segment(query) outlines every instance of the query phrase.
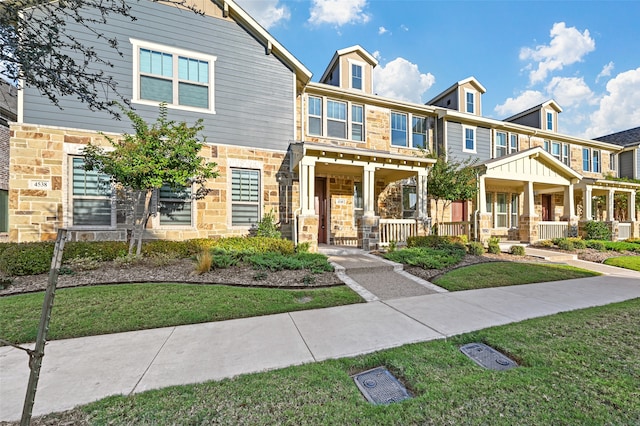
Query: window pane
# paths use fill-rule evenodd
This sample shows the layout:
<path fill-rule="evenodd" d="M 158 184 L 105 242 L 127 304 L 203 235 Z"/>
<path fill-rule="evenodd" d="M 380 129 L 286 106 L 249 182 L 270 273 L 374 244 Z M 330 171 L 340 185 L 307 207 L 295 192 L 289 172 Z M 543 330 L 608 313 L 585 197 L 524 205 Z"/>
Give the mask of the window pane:
<path fill-rule="evenodd" d="M 147 73 L 151 73 L 151 51 L 146 49 L 140 49 L 140 55 L 139 60 L 140 72 Z"/>
<path fill-rule="evenodd" d="M 309 117 L 309 126 L 308 133 L 312 135 L 321 135 L 321 119 L 319 118 Z"/>
<path fill-rule="evenodd" d="M 322 115 L 322 103 L 320 98 L 313 97 L 309 97 L 308 104 L 308 111 L 309 115 L 320 116 Z"/>
<path fill-rule="evenodd" d="M 352 88 L 360 90 L 362 89 L 362 67 L 358 65 L 352 64 Z"/>
<path fill-rule="evenodd" d="M 510 136 L 510 152 L 516 152 L 519 150 L 518 135 L 513 134 L 511 135 Z"/>
<path fill-rule="evenodd" d="M 358 209 L 362 209 L 363 207 L 363 194 L 362 183 L 360 182 L 355 182 L 354 185 L 354 208 Z"/>
<path fill-rule="evenodd" d="M 338 102 L 329 100 L 327 103 L 327 117 L 331 119 L 346 120 L 346 103 Z"/>
<path fill-rule="evenodd" d="M 547 129 L 549 130 L 553 130 L 553 114 L 549 112 L 547 112 Z"/>
<path fill-rule="evenodd" d="M 111 226 L 111 201 L 108 199 L 73 199 L 73 222 L 74 226 Z"/>
<path fill-rule="evenodd" d="M 417 201 L 416 186 L 412 185 L 403 185 L 402 190 L 403 214 L 403 218 L 410 218 L 414 217 L 416 206 Z"/>
<path fill-rule="evenodd" d="M 205 108 L 209 108 L 209 87 L 179 82 L 179 105 L 191 106 L 196 107 Z"/>
<path fill-rule="evenodd" d="M 328 119 L 327 122 L 327 133 L 329 137 L 332 137 L 346 139 L 346 121 L 336 121 Z"/>
<path fill-rule="evenodd" d="M 391 114 L 392 140 L 392 145 L 399 146 L 407 146 L 407 116 L 403 114 L 393 113 Z"/>
<path fill-rule="evenodd" d="M 519 199 L 517 194 L 512 194 L 511 201 L 511 222 L 510 226 L 513 227 L 517 227 L 518 223 L 518 215 L 519 203 Z"/>
<path fill-rule="evenodd" d="M 600 151 L 596 150 L 593 150 L 592 156 L 593 156 L 592 164 L 593 168 L 592 172 L 600 172 Z"/>
<path fill-rule="evenodd" d="M 473 129 L 465 129 L 465 149 L 468 150 L 475 150 L 475 133 Z"/>
<path fill-rule="evenodd" d="M 192 204 L 190 201 L 186 202 L 178 201 L 159 201 L 160 223 L 162 225 L 191 225 L 191 214 Z"/>
<path fill-rule="evenodd" d="M 86 196 L 93 196 L 110 197 L 111 193 L 111 184 L 109 175 L 99 173 L 95 171 L 88 171 L 84 170 L 84 160 L 81 158 L 73 158 L 73 195 Z"/>
<path fill-rule="evenodd" d="M 145 76 L 140 76 L 140 98 L 143 99 L 162 102 L 173 103 L 173 98 L 172 81 L 163 79 Z"/>
<path fill-rule="evenodd" d="M 466 112 L 469 113 L 474 113 L 474 94 L 469 92 L 467 93 L 466 94 Z"/>
<path fill-rule="evenodd" d="M 204 61 L 199 61 L 198 64 L 199 73 L 198 71 L 199 78 L 199 82 L 204 84 L 208 84 L 209 80 L 209 66 L 208 62 Z"/>
<path fill-rule="evenodd" d="M 489 214 L 490 213 L 493 211 L 493 204 L 492 193 L 486 193 L 485 198 L 486 206 L 486 210 Z"/>
<path fill-rule="evenodd" d="M 426 148 L 427 137 L 426 132 L 427 126 L 426 122 L 426 118 L 420 117 L 412 117 L 412 146 L 416 148 Z"/>
<path fill-rule="evenodd" d="M 178 73 L 179 79 L 186 80 L 188 79 L 189 71 L 189 63 L 187 58 L 183 57 L 179 57 L 178 68 Z"/>
<path fill-rule="evenodd" d="M 498 157 L 503 156 L 507 154 L 507 135 L 506 133 L 498 132 L 496 135 L 496 157 Z"/>
<path fill-rule="evenodd" d="M 553 142 L 552 144 L 552 148 L 551 153 L 553 156 L 559 160 L 560 160 L 560 144 L 556 142 Z"/>
<path fill-rule="evenodd" d="M 363 141 L 362 129 L 362 125 L 360 124 L 352 124 L 352 140 L 357 141 Z"/>
<path fill-rule="evenodd" d="M 363 107 L 361 106 L 356 105 L 352 105 L 352 121 L 355 122 L 359 123 L 363 123 Z"/>
<path fill-rule="evenodd" d="M 352 105 L 352 114 L 351 118 L 352 124 L 352 132 L 351 139 L 357 141 L 363 141 L 363 107 L 356 105 Z"/>
<path fill-rule="evenodd" d="M 255 170 L 232 170 L 232 201 L 259 202 L 259 172 Z"/>
<path fill-rule="evenodd" d="M 234 204 L 232 206 L 232 226 L 249 226 L 258 222 L 258 205 Z"/>
<path fill-rule="evenodd" d="M 583 171 L 590 171 L 590 156 L 589 149 L 587 148 L 583 148 Z"/>

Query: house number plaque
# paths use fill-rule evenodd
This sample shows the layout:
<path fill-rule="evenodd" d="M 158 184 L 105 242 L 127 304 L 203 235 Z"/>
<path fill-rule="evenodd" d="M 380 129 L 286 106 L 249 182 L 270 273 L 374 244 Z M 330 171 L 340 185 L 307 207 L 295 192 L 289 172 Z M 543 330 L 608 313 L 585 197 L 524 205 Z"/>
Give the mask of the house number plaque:
<path fill-rule="evenodd" d="M 29 189 L 50 190 L 51 188 L 51 182 L 47 180 L 29 180 Z"/>

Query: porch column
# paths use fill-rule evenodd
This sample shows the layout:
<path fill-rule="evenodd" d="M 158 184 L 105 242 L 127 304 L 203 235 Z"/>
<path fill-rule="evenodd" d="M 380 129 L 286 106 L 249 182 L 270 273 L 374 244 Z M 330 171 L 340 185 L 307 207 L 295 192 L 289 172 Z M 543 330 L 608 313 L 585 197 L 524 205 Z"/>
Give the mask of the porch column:
<path fill-rule="evenodd" d="M 633 190 L 628 194 L 628 215 L 629 221 L 634 222 L 636 221 L 635 208 L 635 200 L 636 192 L 637 191 Z"/>
<path fill-rule="evenodd" d="M 486 203 L 486 196 L 485 177 L 486 176 L 483 175 L 479 176 L 479 206 L 478 206 L 480 214 L 487 214 Z"/>
<path fill-rule="evenodd" d="M 315 215 L 315 203 L 314 199 L 315 195 L 315 160 L 311 158 L 302 158 L 300 165 L 300 184 L 301 200 L 302 204 L 301 208 L 303 216 L 310 216 Z"/>
<path fill-rule="evenodd" d="M 528 180 L 525 184 L 525 189 L 524 194 L 525 198 L 524 203 L 524 215 L 529 217 L 536 216 L 535 211 L 535 203 L 533 187 L 533 182 Z"/>
<path fill-rule="evenodd" d="M 375 165 L 367 164 L 369 165 L 364 166 L 363 177 L 363 198 L 364 196 L 363 205 L 363 216 L 375 216 Z"/>
<path fill-rule="evenodd" d="M 564 188 L 564 212 L 563 219 L 568 221 L 572 221 L 575 216 L 575 211 L 574 190 L 573 185 L 570 185 Z"/>
<path fill-rule="evenodd" d="M 612 189 L 610 189 L 607 196 L 607 221 L 611 222 L 614 221 L 614 199 L 615 191 Z"/>
<path fill-rule="evenodd" d="M 427 193 L 427 178 L 428 172 L 425 170 L 420 170 L 418 174 L 416 185 L 417 199 L 417 219 L 425 219 L 427 216 L 427 208 L 428 204 Z"/>
<path fill-rule="evenodd" d="M 491 236 L 491 214 L 487 213 L 486 202 L 486 175 L 479 175 L 479 182 L 478 195 L 479 199 L 477 209 L 479 210 L 478 223 L 474 224 L 477 228 L 475 232 L 476 233 L 476 237 L 479 241 L 484 242 L 488 241 Z"/>
<path fill-rule="evenodd" d="M 593 215 L 592 214 L 592 186 L 586 185 L 583 194 L 583 220 L 587 221 L 592 220 Z"/>
<path fill-rule="evenodd" d="M 533 242 L 538 240 L 538 216 L 535 212 L 535 208 L 534 183 L 531 181 L 526 181 L 524 187 L 524 211 L 520 221 L 519 222 L 519 237 L 521 241 Z"/>

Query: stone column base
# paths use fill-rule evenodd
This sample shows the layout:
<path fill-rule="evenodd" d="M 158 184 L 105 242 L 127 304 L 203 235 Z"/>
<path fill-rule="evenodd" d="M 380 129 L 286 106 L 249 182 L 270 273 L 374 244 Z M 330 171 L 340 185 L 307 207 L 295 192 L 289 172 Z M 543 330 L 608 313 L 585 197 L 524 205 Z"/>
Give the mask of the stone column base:
<path fill-rule="evenodd" d="M 538 229 L 539 216 L 526 216 L 524 215 L 520 217 L 519 224 L 519 229 L 520 241 L 530 243 L 539 240 Z"/>
<path fill-rule="evenodd" d="M 298 216 L 298 243 L 309 243 L 309 251 L 314 253 L 318 251 L 318 235 L 319 217 L 316 215 L 311 215 L 307 216 Z"/>
<path fill-rule="evenodd" d="M 362 216 L 357 223 L 358 239 L 361 243 L 361 248 L 366 251 L 378 250 L 379 246 L 379 216 Z"/>

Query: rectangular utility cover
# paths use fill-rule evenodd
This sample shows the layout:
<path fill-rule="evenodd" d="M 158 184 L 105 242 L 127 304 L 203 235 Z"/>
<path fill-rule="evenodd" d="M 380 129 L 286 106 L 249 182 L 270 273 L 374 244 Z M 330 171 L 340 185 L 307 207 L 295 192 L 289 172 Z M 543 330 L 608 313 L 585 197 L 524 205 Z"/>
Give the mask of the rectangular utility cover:
<path fill-rule="evenodd" d="M 480 343 L 469 343 L 460 348 L 461 352 L 470 358 L 480 366 L 488 369 L 502 371 L 517 367 L 517 365 L 514 361 L 487 345 Z"/>
<path fill-rule="evenodd" d="M 384 404 L 388 404 L 401 401 L 412 397 L 404 386 L 384 367 L 379 367 L 374 369 L 363 372 L 354 376 L 354 380 L 361 392 L 370 403 L 378 405 Z"/>

